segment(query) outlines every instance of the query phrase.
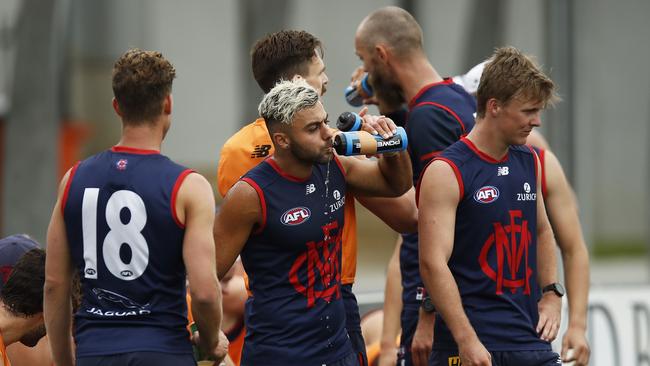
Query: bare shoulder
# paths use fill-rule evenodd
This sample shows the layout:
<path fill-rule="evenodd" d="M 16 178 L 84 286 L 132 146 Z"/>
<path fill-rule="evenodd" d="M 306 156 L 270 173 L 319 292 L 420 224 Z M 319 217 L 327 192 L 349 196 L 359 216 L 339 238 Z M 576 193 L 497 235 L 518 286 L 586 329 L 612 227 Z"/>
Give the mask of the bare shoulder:
<path fill-rule="evenodd" d="M 213 191 L 211 186 L 207 180 L 204 176 L 196 172 L 192 172 L 186 176 L 180 186 L 179 191 L 179 198 L 185 197 L 208 198 L 214 201 Z"/>
<path fill-rule="evenodd" d="M 254 206 L 259 207 L 262 199 L 261 195 L 263 194 L 260 188 L 252 185 L 255 184 L 250 182 L 240 180 L 230 189 L 224 199 L 224 203 L 234 203 L 241 207 L 247 207 Z"/>
<path fill-rule="evenodd" d="M 446 161 L 442 160 L 433 160 L 430 164 L 425 170 L 422 176 L 422 183 L 447 183 L 456 181 L 454 169 L 451 164 Z"/>
<path fill-rule="evenodd" d="M 442 160 L 433 160 L 423 173 L 418 190 L 418 202 L 423 197 L 436 200 L 445 197 L 452 197 L 459 198 L 463 196 L 463 183 L 452 165 L 446 161 Z"/>

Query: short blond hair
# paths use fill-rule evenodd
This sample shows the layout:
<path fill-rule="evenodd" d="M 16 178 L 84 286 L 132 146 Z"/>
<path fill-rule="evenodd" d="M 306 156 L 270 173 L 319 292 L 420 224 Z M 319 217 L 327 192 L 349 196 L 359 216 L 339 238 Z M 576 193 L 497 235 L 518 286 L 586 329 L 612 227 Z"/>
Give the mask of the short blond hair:
<path fill-rule="evenodd" d="M 319 102 L 319 93 L 303 79 L 295 81 L 281 81 L 264 96 L 258 107 L 258 111 L 261 117 L 264 118 L 267 124 L 275 122 L 279 122 L 286 125 L 292 125 L 295 114 L 304 109 L 313 107 Z"/>
<path fill-rule="evenodd" d="M 519 50 L 513 47 L 497 48 L 483 70 L 477 92 L 477 117 L 484 117 L 488 100 L 493 98 L 505 104 L 516 98 L 528 101 L 538 101 L 543 102 L 545 106 L 552 104 L 559 100 L 554 82 L 541 70 L 532 57 L 525 55 Z"/>

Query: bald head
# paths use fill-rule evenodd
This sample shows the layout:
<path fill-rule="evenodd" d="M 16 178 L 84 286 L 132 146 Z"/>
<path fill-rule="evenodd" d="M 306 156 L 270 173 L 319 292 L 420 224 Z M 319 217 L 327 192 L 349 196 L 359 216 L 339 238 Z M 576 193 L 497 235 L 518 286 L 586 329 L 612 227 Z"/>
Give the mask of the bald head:
<path fill-rule="evenodd" d="M 412 15 L 403 9 L 393 6 L 387 6 L 379 9 L 371 13 L 362 21 L 357 30 L 356 37 L 360 45 L 367 49 L 371 49 L 380 43 L 395 51 L 396 55 L 407 55 L 413 52 L 423 52 L 423 38 L 422 31 L 419 25 Z"/>

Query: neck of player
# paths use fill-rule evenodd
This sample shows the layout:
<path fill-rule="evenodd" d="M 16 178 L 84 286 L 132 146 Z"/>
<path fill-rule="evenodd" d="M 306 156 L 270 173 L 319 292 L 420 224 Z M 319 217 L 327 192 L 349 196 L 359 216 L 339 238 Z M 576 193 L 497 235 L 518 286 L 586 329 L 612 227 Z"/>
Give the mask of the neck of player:
<path fill-rule="evenodd" d="M 483 153 L 498 161 L 502 160 L 506 155 L 509 149 L 509 145 L 504 137 L 499 132 L 496 128 L 491 128 L 490 123 L 478 118 L 477 119 L 476 124 L 466 138 L 468 139 Z"/>
<path fill-rule="evenodd" d="M 162 142 L 164 138 L 165 134 L 163 126 L 163 121 L 157 121 L 153 122 L 149 122 L 136 125 L 123 125 L 121 138 L 117 145 L 127 147 L 139 149 L 160 151 Z"/>
<path fill-rule="evenodd" d="M 411 60 L 402 61 L 400 65 L 395 68 L 398 81 L 403 90 L 406 102 L 409 103 L 421 90 L 424 86 L 434 83 L 441 82 L 443 79 L 433 67 L 426 57 L 416 57 Z"/>
<path fill-rule="evenodd" d="M 300 179 L 306 179 L 310 177 L 312 173 L 312 168 L 315 163 L 311 162 L 307 162 L 296 158 L 291 152 L 278 149 L 276 150 L 272 158 L 273 158 L 282 171 L 287 174 Z"/>

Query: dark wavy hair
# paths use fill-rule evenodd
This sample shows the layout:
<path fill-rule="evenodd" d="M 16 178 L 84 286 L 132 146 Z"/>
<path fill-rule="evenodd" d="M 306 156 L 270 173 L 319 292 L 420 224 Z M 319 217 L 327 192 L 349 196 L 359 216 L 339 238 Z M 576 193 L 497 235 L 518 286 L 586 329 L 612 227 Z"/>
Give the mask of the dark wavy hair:
<path fill-rule="evenodd" d="M 12 314 L 27 317 L 43 312 L 43 289 L 45 277 L 45 251 L 39 248 L 35 248 L 25 253 L 18 261 L 15 265 L 4 286 L 0 294 L 0 298 L 5 306 Z"/>
<path fill-rule="evenodd" d="M 311 34 L 305 31 L 289 30 L 284 30 L 274 33 L 268 34 L 256 42 L 251 51 L 252 70 L 255 79 L 262 90 L 267 93 L 282 79 L 289 80 L 296 74 L 305 75 L 308 71 L 309 64 L 317 52 L 322 58 L 323 52 L 321 41 Z"/>

